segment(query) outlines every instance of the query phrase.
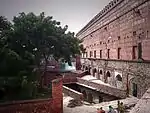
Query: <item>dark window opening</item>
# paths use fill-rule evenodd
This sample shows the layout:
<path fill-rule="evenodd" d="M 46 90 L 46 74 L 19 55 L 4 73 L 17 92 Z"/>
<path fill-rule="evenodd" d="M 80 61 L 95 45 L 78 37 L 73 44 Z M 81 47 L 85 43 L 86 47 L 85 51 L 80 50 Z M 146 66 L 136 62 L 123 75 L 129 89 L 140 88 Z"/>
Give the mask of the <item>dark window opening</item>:
<path fill-rule="evenodd" d="M 86 59 L 88 57 L 88 53 L 86 51 Z"/>
<path fill-rule="evenodd" d="M 133 83 L 133 93 L 132 91 L 133 96 L 137 97 L 137 84 Z"/>
<path fill-rule="evenodd" d="M 138 59 L 142 59 L 142 44 L 140 43 L 138 43 Z"/>
<path fill-rule="evenodd" d="M 90 57 L 92 57 L 92 51 L 90 51 Z"/>
<path fill-rule="evenodd" d="M 94 58 L 96 58 L 96 51 L 94 51 Z"/>
<path fill-rule="evenodd" d="M 121 57 L 121 48 L 118 48 L 118 59 L 122 58 Z"/>
<path fill-rule="evenodd" d="M 107 52 L 107 57 L 109 60 L 110 56 L 110 49 L 108 49 Z"/>
<path fill-rule="evenodd" d="M 118 40 L 120 40 L 120 36 L 118 36 Z"/>
<path fill-rule="evenodd" d="M 137 46 L 133 46 L 132 55 L 132 59 L 137 59 Z"/>
<path fill-rule="evenodd" d="M 102 58 L 102 50 L 100 50 L 100 58 Z"/>

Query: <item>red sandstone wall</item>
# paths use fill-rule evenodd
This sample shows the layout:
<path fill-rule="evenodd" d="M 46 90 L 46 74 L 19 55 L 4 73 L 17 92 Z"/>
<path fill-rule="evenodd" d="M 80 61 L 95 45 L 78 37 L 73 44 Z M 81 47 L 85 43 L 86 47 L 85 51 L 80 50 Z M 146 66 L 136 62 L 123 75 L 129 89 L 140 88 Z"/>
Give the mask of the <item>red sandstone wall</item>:
<path fill-rule="evenodd" d="M 117 56 L 117 49 L 121 47 L 121 54 L 120 56 L 121 60 L 133 60 L 132 55 L 133 52 L 132 49 L 133 46 L 138 46 L 139 41 L 142 45 L 142 58 L 145 60 L 150 60 L 150 51 L 149 53 L 150 44 L 150 1 L 146 0 L 122 0 L 121 4 L 114 6 L 116 7 L 112 9 L 108 12 L 106 11 L 102 12 L 105 13 L 103 17 L 100 18 L 97 22 L 93 23 L 90 27 L 79 33 L 77 37 L 80 38 L 84 38 L 83 44 L 88 54 L 88 57 L 90 57 L 90 51 L 93 51 L 92 55 L 93 54 L 91 58 L 95 58 L 93 52 L 96 51 L 96 58 L 100 58 L 100 50 L 102 50 L 102 59 L 107 59 L 107 49 L 110 49 L 110 59 L 118 59 Z M 120 37 L 120 39 L 117 38 Z M 135 34 L 133 33 L 136 32 Z M 110 39 L 108 38 L 111 37 Z"/>
<path fill-rule="evenodd" d="M 38 100 L 40 99 L 34 100 L 30 100 L 14 102 L 4 104 L 0 104 L 0 113 L 63 113 L 63 104 L 62 87 L 62 79 L 57 79 L 52 81 L 52 98 L 50 99 L 44 99 Z"/>

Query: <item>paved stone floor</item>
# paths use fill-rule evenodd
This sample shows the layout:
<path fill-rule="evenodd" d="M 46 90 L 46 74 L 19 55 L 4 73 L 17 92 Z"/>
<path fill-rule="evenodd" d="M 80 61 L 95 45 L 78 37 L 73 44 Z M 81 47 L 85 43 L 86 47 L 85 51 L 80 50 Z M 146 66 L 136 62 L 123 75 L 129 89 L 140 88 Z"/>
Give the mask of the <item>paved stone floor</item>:
<path fill-rule="evenodd" d="M 108 106 L 110 105 L 114 107 L 115 108 L 117 108 L 117 100 L 109 102 L 103 102 L 99 104 L 93 104 L 91 105 L 85 102 L 84 103 L 82 106 L 74 107 L 76 108 L 71 108 L 67 107 L 68 103 L 70 102 L 68 101 L 72 99 L 72 98 L 68 96 L 64 96 L 63 99 L 64 108 L 63 106 L 64 113 L 97 113 L 97 108 L 104 107 L 102 108 L 106 111 L 108 111 Z M 128 99 L 119 100 L 122 102 L 126 105 L 130 105 L 129 106 L 137 103 L 138 101 L 138 99 L 134 97 L 130 97 L 132 98 L 126 98 Z"/>

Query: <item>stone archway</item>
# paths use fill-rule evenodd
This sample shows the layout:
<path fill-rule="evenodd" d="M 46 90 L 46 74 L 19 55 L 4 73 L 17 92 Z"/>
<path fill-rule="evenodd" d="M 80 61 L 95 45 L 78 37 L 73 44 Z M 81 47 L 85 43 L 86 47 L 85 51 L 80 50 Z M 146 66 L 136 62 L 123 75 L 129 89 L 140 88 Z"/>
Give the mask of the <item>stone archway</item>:
<path fill-rule="evenodd" d="M 91 103 L 93 102 L 93 96 L 90 92 L 88 95 L 88 102 Z"/>
<path fill-rule="evenodd" d="M 119 73 L 116 77 L 116 84 L 117 88 L 121 89 L 122 87 L 122 77 Z"/>
<path fill-rule="evenodd" d="M 98 75 L 98 79 L 101 80 L 102 78 L 102 74 L 103 74 L 102 70 L 99 70 Z"/>
<path fill-rule="evenodd" d="M 112 76 L 111 75 L 109 71 L 108 70 L 104 78 L 104 82 L 107 83 L 108 83 L 108 78 Z"/>
<path fill-rule="evenodd" d="M 102 76 L 103 73 L 101 69 L 99 72 L 99 74 L 101 74 Z"/>
<path fill-rule="evenodd" d="M 95 77 L 97 72 L 97 69 L 95 67 L 93 70 L 93 77 Z"/>
<path fill-rule="evenodd" d="M 88 71 L 88 67 L 86 65 L 85 70 Z"/>
<path fill-rule="evenodd" d="M 87 95 L 85 89 L 82 93 L 85 101 L 86 99 L 87 101 Z"/>
<path fill-rule="evenodd" d="M 119 73 L 116 77 L 116 80 L 122 82 L 122 78 L 120 74 Z"/>
<path fill-rule="evenodd" d="M 134 96 L 134 97 L 138 97 L 138 81 L 134 78 L 136 77 L 130 77 L 129 80 L 129 86 L 128 84 L 130 94 Z"/>

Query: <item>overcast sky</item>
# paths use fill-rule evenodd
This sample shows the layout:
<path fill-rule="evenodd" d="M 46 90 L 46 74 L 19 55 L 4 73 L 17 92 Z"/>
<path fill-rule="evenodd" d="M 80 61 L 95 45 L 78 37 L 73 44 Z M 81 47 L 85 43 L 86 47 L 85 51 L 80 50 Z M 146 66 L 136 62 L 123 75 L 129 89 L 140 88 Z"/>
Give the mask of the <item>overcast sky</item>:
<path fill-rule="evenodd" d="M 40 12 L 44 12 L 47 14 L 45 15 L 53 16 L 53 18 L 61 22 L 63 26 L 66 25 L 70 26 L 69 27 L 69 30 L 76 33 L 86 25 L 100 10 L 104 8 L 104 6 L 108 4 L 111 0 L 0 0 L 0 16 L 5 16 L 10 20 L 12 20 L 13 16 L 16 16 L 18 13 L 23 12 L 33 12 L 37 14 L 39 14 Z"/>

